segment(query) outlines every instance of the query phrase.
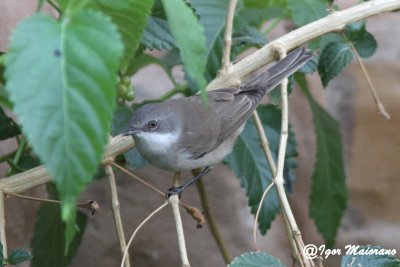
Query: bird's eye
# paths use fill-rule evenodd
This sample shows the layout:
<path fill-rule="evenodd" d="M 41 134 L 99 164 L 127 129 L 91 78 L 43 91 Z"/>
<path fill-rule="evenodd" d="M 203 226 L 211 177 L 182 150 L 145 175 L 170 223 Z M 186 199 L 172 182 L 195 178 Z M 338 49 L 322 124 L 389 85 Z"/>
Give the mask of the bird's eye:
<path fill-rule="evenodd" d="M 158 122 L 156 120 L 152 120 L 148 122 L 148 126 L 151 130 L 155 130 L 158 126 Z"/>

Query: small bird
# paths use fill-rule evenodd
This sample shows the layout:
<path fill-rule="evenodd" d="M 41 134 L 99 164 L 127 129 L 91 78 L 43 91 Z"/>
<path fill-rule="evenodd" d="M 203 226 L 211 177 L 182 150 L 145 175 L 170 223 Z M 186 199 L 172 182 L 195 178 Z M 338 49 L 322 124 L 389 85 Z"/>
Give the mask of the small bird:
<path fill-rule="evenodd" d="M 167 198 L 174 194 L 179 194 L 198 179 L 208 173 L 214 165 L 223 160 L 232 150 L 236 139 L 242 131 L 246 122 L 256 108 L 263 96 L 274 88 L 283 79 L 292 74 L 300 68 L 312 57 L 312 53 L 308 52 L 303 48 L 298 48 L 289 54 L 283 59 L 267 70 L 238 88 L 229 88 L 219 89 L 207 92 L 208 104 L 203 103 L 201 96 L 197 95 L 176 99 L 172 99 L 159 103 L 148 104 L 136 110 L 133 114 L 127 131 L 122 134 L 126 136 L 131 135 L 134 139 L 138 152 L 151 164 L 162 169 L 178 172 L 184 170 L 192 170 L 198 168 L 204 168 L 199 174 L 181 187 L 171 187 L 166 194 Z"/>

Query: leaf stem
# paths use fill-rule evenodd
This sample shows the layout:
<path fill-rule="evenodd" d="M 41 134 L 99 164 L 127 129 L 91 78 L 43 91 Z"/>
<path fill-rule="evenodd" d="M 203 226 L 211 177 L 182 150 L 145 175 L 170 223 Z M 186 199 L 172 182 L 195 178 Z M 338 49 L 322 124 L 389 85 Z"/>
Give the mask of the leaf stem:
<path fill-rule="evenodd" d="M 354 55 L 358 64 L 360 67 L 367 82 L 372 96 L 377 109 L 379 115 L 383 116 L 386 119 L 390 119 L 390 116 L 385 109 L 384 105 L 382 104 L 374 86 L 373 85 L 371 78 L 362 60 L 352 42 L 343 34 L 348 43 L 351 48 Z"/>
<path fill-rule="evenodd" d="M 13 165 L 18 166 L 18 163 L 21 157 L 26 145 L 27 145 L 27 140 L 23 135 L 20 141 L 19 145 L 13 158 L 11 167 L 9 170 L 7 175 L 10 175 L 12 171 L 14 168 L 14 166 L 12 166 Z"/>
<path fill-rule="evenodd" d="M 224 260 L 226 265 L 230 263 L 232 258 L 226 247 L 225 243 L 220 232 L 219 228 L 214 215 L 210 206 L 206 190 L 203 182 L 200 178 L 196 183 L 196 184 L 200 198 L 201 203 L 204 214 L 208 223 L 209 229 L 217 245 Z"/>
<path fill-rule="evenodd" d="M 175 95 L 180 93 L 186 96 L 190 95 L 190 92 L 188 87 L 187 84 L 179 84 L 177 85 L 169 91 L 164 94 L 157 99 L 145 100 L 138 104 L 136 105 L 142 106 L 147 104 L 154 103 L 162 102 L 170 98 Z"/>

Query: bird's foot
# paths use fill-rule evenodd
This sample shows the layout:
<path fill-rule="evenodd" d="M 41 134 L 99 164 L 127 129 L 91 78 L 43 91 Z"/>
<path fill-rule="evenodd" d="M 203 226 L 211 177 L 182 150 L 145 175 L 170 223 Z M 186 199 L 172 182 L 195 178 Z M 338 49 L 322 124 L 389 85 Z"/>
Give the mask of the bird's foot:
<path fill-rule="evenodd" d="M 167 199 L 168 199 L 173 195 L 174 195 L 178 194 L 179 198 L 181 198 L 181 194 L 184 190 L 184 186 L 180 186 L 178 187 L 172 187 L 168 189 L 165 193 L 166 200 Z"/>

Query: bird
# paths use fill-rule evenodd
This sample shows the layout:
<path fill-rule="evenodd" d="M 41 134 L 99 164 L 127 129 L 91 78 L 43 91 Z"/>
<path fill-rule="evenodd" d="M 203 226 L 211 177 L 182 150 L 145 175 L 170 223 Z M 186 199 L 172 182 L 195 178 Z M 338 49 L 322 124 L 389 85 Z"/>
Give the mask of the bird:
<path fill-rule="evenodd" d="M 312 53 L 301 47 L 291 52 L 284 58 L 268 69 L 237 88 L 225 88 L 208 91 L 207 96 L 208 100 L 205 104 L 201 95 L 197 94 L 192 96 L 175 99 L 171 99 L 158 103 L 153 103 L 142 106 L 133 112 L 128 128 L 122 135 L 127 136 L 132 136 L 138 151 L 150 164 L 162 169 L 176 172 L 204 168 L 199 174 L 180 187 L 172 187 L 165 192 L 167 198 L 175 194 L 181 194 L 186 188 L 211 171 L 213 166 L 221 161 L 232 151 L 237 138 L 243 130 L 245 124 L 265 94 L 275 88 L 282 80 L 295 72 L 312 58 Z"/>

